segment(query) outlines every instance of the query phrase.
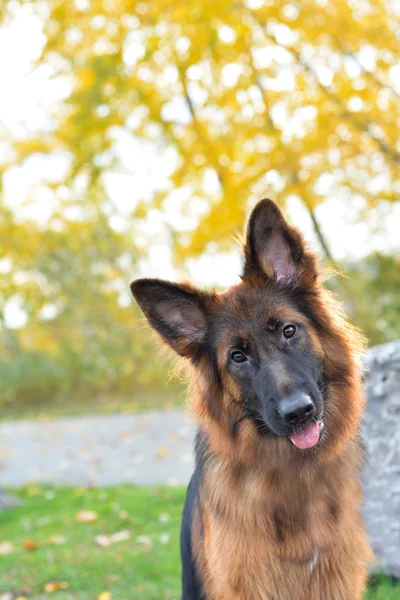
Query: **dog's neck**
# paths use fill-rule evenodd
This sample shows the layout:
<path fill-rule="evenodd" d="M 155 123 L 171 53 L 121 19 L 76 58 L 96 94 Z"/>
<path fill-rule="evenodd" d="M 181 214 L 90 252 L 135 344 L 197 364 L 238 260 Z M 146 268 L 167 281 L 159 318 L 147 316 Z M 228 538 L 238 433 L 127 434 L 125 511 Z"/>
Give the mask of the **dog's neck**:
<path fill-rule="evenodd" d="M 197 436 L 197 464 L 202 482 L 199 494 L 199 506 L 207 521 L 226 533 L 233 531 L 239 532 L 243 539 L 263 538 L 270 552 L 280 560 L 309 565 L 314 569 L 317 554 L 332 547 L 333 531 L 339 536 L 344 529 L 349 526 L 348 515 L 357 518 L 359 490 L 357 468 L 353 459 L 354 449 L 350 445 L 348 450 L 325 465 L 315 460 L 294 464 L 286 461 L 279 470 L 276 463 L 272 466 L 268 464 L 267 456 L 262 464 L 249 464 L 226 460 L 223 456 L 216 455 L 205 432 Z"/>
<path fill-rule="evenodd" d="M 292 448 L 286 457 L 283 451 L 272 462 L 268 453 L 259 455 L 257 462 L 230 460 L 216 452 L 207 433 L 203 431 L 199 433 L 196 446 L 197 467 L 201 473 L 203 483 L 202 495 L 211 510 L 215 511 L 221 516 L 258 527 L 263 515 L 284 512 L 284 521 L 306 521 L 316 504 L 324 504 L 333 520 L 341 510 L 335 503 L 341 489 L 347 485 L 357 485 L 359 470 L 359 452 L 354 452 L 357 442 L 350 442 L 346 450 L 326 463 L 319 462 L 317 453 L 307 455 L 299 453 L 297 461 L 290 461 Z M 288 440 L 281 440 L 289 444 Z"/>

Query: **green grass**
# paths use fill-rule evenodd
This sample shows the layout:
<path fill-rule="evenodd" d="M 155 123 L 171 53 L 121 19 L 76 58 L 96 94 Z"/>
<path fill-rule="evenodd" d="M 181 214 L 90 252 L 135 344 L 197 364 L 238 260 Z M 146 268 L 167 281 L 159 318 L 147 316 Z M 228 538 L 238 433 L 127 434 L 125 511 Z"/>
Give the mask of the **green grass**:
<path fill-rule="evenodd" d="M 14 598 L 21 596 L 31 600 L 47 599 L 62 600 L 129 600 L 172 600 L 180 597 L 179 527 L 185 492 L 183 488 L 150 487 L 121 487 L 92 489 L 56 488 L 32 485 L 13 492 L 22 498 L 23 505 L 0 514 L 0 551 L 6 541 L 12 543 L 11 552 L 0 555 L 0 593 L 11 592 Z M 400 584 L 383 577 L 375 579 L 365 600 L 400 600 Z M 129 531 L 129 539 L 115 542 L 109 548 L 96 544 L 96 536 L 113 534 L 122 531 Z M 97 520 L 91 523 L 78 522 L 76 514 L 83 510 L 97 512 Z M 63 591 L 46 592 L 46 584 L 67 583 Z"/>
<path fill-rule="evenodd" d="M 400 582 L 395 582 L 391 579 L 387 577 L 381 576 L 376 576 L 373 581 L 371 581 L 369 589 L 366 595 L 365 600 L 400 600 Z"/>
<path fill-rule="evenodd" d="M 25 503 L 21 506 L 0 514 L 0 542 L 11 541 L 17 551 L 0 557 L 0 593 L 6 591 L 34 600 L 50 597 L 56 600 L 96 600 L 101 593 L 110 591 L 113 600 L 121 599 L 171 600 L 180 597 L 180 574 L 178 532 L 185 492 L 182 488 L 136 488 L 125 486 L 99 489 L 43 488 L 35 485 L 22 489 L 19 493 Z M 109 535 L 124 530 L 130 531 L 130 539 L 115 543 L 106 549 L 95 542 L 95 537 L 101 534 Z M 81 523 L 76 520 L 76 512 L 83 510 L 97 511 L 98 519 L 95 523 Z M 45 585 L 51 582 L 65 582 L 69 585 L 64 591 L 45 593 Z M 30 551 L 23 549 L 24 539 L 36 543 L 38 549 Z M 65 537 L 65 544 L 56 544 L 53 540 L 55 535 Z M 146 536 L 151 540 L 142 542 L 140 536 Z"/>
<path fill-rule="evenodd" d="M 63 395 L 46 397 L 34 400 L 28 396 L 26 401 L 6 402 L 0 398 L 0 404 L 1 412 L 0 421 L 45 420 L 69 416 L 75 416 L 93 414 L 106 415 L 120 413 L 128 413 L 158 409 L 166 410 L 184 407 L 186 395 L 185 387 L 178 383 L 174 382 L 167 385 L 164 391 L 157 391 L 139 390 L 131 395 L 113 394 L 96 395 L 92 393 L 86 394 L 75 394 L 67 397 Z"/>

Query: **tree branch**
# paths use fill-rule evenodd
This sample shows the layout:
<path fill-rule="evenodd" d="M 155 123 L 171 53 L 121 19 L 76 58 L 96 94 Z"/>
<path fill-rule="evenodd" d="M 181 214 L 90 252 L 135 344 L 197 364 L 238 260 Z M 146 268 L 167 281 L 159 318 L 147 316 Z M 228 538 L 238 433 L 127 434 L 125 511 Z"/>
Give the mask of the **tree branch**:
<path fill-rule="evenodd" d="M 357 55 L 354 53 L 337 39 L 335 37 L 334 41 L 339 49 L 345 56 L 349 56 L 357 65 L 360 69 L 378 88 L 390 90 L 388 91 L 400 100 L 400 94 L 391 86 L 380 79 L 376 74 L 366 70 L 359 59 Z"/>
<path fill-rule="evenodd" d="M 196 132 L 203 145 L 207 147 L 208 154 L 211 146 L 208 140 L 205 140 L 201 130 L 196 111 L 194 104 L 189 92 L 186 77 L 186 71 L 181 67 L 177 60 L 177 64 L 185 99 L 190 113 L 192 117 Z M 217 175 L 218 180 L 222 190 L 224 189 L 224 174 L 216 160 L 213 160 L 213 167 Z"/>
<path fill-rule="evenodd" d="M 306 72 L 311 76 L 321 90 L 341 109 L 343 117 L 347 120 L 352 123 L 354 127 L 362 133 L 366 133 L 373 142 L 378 146 L 382 153 L 386 155 L 397 165 L 400 163 L 400 153 L 381 140 L 370 131 L 371 124 L 364 122 L 346 108 L 340 98 L 334 93 L 330 87 L 323 84 L 318 77 L 312 66 L 301 56 L 300 52 L 292 48 L 285 47 L 285 50 L 291 54 L 296 61 L 302 68 Z M 275 37 L 267 32 L 264 24 L 251 12 L 254 19 L 266 37 L 276 45 L 280 46 Z"/>

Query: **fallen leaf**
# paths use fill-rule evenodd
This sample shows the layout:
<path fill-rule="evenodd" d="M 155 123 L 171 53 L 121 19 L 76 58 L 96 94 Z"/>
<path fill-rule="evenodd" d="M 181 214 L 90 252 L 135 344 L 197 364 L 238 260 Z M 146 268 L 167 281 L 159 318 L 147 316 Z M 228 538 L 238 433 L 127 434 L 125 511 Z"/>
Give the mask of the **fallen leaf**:
<path fill-rule="evenodd" d="M 64 536 L 55 534 L 55 535 L 50 536 L 48 539 L 50 543 L 60 545 L 66 543 L 66 537 Z"/>
<path fill-rule="evenodd" d="M 47 593 L 52 593 L 54 592 L 63 590 L 69 587 L 68 583 L 64 581 L 58 582 L 59 581 L 55 581 L 53 582 L 49 582 L 45 584 L 44 589 Z"/>
<path fill-rule="evenodd" d="M 163 446 L 159 446 L 156 450 L 154 454 L 154 457 L 159 460 L 162 459 L 163 459 L 169 454 L 169 450 L 167 447 Z"/>
<path fill-rule="evenodd" d="M 112 594 L 110 592 L 106 591 L 101 593 L 100 593 L 97 600 L 110 600 L 112 596 Z"/>
<path fill-rule="evenodd" d="M 123 530 L 110 535 L 112 542 L 118 542 L 126 540 L 130 538 L 130 532 L 127 530 Z"/>
<path fill-rule="evenodd" d="M 81 510 L 76 513 L 76 520 L 81 523 L 92 523 L 97 521 L 98 519 L 98 513 L 91 511 L 85 510 Z"/>
<path fill-rule="evenodd" d="M 166 513 L 161 513 L 158 518 L 160 522 L 168 522 L 170 518 L 170 516 Z"/>
<path fill-rule="evenodd" d="M 150 537 L 145 535 L 141 535 L 136 538 L 136 542 L 142 545 L 144 550 L 150 550 L 152 546 L 152 542 Z"/>
<path fill-rule="evenodd" d="M 130 532 L 127 530 L 123 530 L 110 535 L 100 534 L 95 537 L 95 541 L 99 546 L 104 547 L 109 547 L 114 543 L 126 540 L 130 538 Z"/>
<path fill-rule="evenodd" d="M 12 553 L 15 549 L 13 543 L 9 541 L 3 541 L 5 542 L 0 542 L 0 555 L 4 555 Z M 0 600 L 1 600 L 1 596 L 0 595 Z"/>
<path fill-rule="evenodd" d="M 101 546 L 102 547 L 107 547 L 111 546 L 112 543 L 110 538 L 109 536 L 100 534 L 101 535 L 98 535 L 94 538 L 97 545 Z"/>
<path fill-rule="evenodd" d="M 21 589 L 21 594 L 25 595 L 23 597 L 29 596 L 29 595 L 33 593 L 33 589 L 30 587 L 26 585 L 24 585 Z"/>
<path fill-rule="evenodd" d="M 35 496 L 42 495 L 43 491 L 38 485 L 34 484 L 30 484 L 27 489 L 27 492 L 29 496 Z"/>
<path fill-rule="evenodd" d="M 16 600 L 27 600 L 25 596 L 19 596 L 14 599 Z"/>
<path fill-rule="evenodd" d="M 29 551 L 33 551 L 37 550 L 38 546 L 37 543 L 30 539 L 26 539 L 22 541 L 22 545 L 25 550 Z"/>

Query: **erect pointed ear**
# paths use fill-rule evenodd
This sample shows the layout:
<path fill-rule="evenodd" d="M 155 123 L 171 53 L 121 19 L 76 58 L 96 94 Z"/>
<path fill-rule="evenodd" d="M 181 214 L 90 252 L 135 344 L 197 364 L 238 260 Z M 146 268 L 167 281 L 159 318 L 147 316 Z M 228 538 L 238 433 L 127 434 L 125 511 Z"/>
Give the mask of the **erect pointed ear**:
<path fill-rule="evenodd" d="M 186 284 L 176 284 L 156 279 L 144 279 L 134 280 L 130 285 L 131 292 L 145 315 L 151 327 L 156 330 L 169 345 L 180 355 L 190 357 L 194 356 L 205 338 L 207 326 L 206 313 L 206 303 L 207 295 Z"/>
<path fill-rule="evenodd" d="M 307 247 L 299 231 L 287 223 L 278 207 L 272 200 L 264 199 L 258 202 L 250 216 L 247 229 L 246 240 L 244 249 L 245 259 L 243 278 L 260 275 L 276 281 L 286 281 L 309 286 L 316 282 L 318 275 L 315 256 Z"/>

